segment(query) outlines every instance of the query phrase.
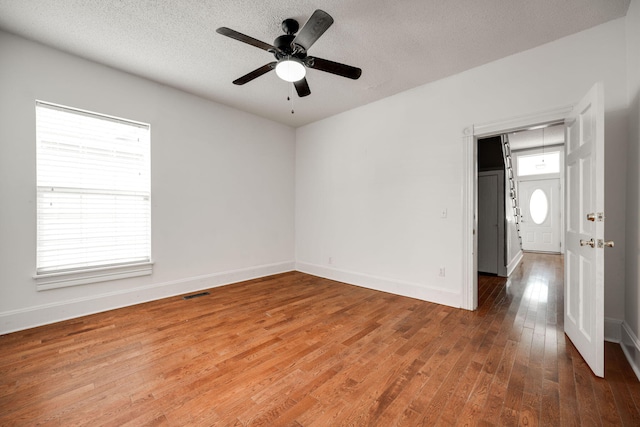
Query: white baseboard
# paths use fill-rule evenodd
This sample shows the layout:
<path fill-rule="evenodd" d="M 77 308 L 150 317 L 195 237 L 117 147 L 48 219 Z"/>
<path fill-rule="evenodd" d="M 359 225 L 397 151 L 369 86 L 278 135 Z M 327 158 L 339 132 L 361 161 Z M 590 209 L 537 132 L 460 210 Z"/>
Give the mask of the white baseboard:
<path fill-rule="evenodd" d="M 422 284 L 408 282 L 338 269 L 302 262 L 296 262 L 296 270 L 305 273 L 341 282 L 366 288 L 414 298 L 422 300 L 458 308 L 461 308 L 462 298 L 461 294 Z"/>
<path fill-rule="evenodd" d="M 108 293 L 10 311 L 0 313 L 0 334 L 4 334 L 92 314 L 178 295 L 221 286 L 233 283 L 286 272 L 295 270 L 295 261 L 264 265 L 186 278 L 178 280 L 144 286 Z"/>
<path fill-rule="evenodd" d="M 636 335 L 633 332 L 626 322 L 622 322 L 621 333 L 621 340 L 620 344 L 625 355 L 628 361 L 635 373 L 637 378 L 640 380 L 640 341 Z"/>
<path fill-rule="evenodd" d="M 510 276 L 515 269 L 521 261 L 523 257 L 523 251 L 521 250 L 520 249 L 516 255 L 507 266 L 507 277 Z"/>

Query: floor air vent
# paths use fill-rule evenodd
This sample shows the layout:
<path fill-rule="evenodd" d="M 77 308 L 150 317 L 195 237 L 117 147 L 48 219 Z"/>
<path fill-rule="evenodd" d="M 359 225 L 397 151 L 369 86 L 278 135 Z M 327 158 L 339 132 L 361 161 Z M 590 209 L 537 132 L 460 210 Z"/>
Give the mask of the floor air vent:
<path fill-rule="evenodd" d="M 204 296 L 209 295 L 209 292 L 200 292 L 202 293 L 191 294 L 193 295 L 188 295 L 183 297 L 184 300 L 187 300 L 195 298 Z"/>

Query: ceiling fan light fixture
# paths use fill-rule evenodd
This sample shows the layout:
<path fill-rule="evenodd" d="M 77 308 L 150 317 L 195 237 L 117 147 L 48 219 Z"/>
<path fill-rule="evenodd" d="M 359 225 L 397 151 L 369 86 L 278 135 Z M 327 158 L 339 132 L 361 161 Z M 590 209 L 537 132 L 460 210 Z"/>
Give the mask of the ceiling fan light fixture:
<path fill-rule="evenodd" d="M 306 74 L 306 69 L 302 62 L 294 58 L 285 58 L 287 59 L 280 60 L 276 66 L 275 70 L 278 77 L 285 81 L 290 82 L 295 82 L 300 80 L 304 78 Z"/>

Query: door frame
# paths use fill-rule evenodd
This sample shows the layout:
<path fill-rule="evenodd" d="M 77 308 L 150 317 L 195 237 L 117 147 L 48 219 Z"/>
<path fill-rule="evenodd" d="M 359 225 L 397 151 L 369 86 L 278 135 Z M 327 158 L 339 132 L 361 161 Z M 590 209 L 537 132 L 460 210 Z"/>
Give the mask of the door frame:
<path fill-rule="evenodd" d="M 477 189 L 478 185 L 477 178 L 478 169 L 477 162 L 477 145 L 479 139 L 511 132 L 524 128 L 554 123 L 564 122 L 571 112 L 575 105 L 569 105 L 525 115 L 484 123 L 472 124 L 464 128 L 462 133 L 463 155 L 463 181 L 462 232 L 463 261 L 462 270 L 463 276 L 462 299 L 461 307 L 468 310 L 475 310 L 478 305 L 477 266 Z"/>
<path fill-rule="evenodd" d="M 557 149 L 560 150 L 560 171 L 559 175 L 560 183 L 560 195 L 559 193 L 561 207 L 560 210 L 560 244 L 561 248 L 560 253 L 565 254 L 565 148 L 566 148 L 564 144 L 555 144 L 553 145 L 546 145 L 544 150 L 553 151 Z M 522 150 L 513 150 L 512 153 L 514 164 L 517 164 L 517 158 L 520 153 L 530 154 L 535 154 L 543 151 L 540 149 L 526 149 Z M 516 185 L 523 181 L 543 179 L 545 175 L 534 175 L 522 178 L 520 177 L 516 178 Z"/>

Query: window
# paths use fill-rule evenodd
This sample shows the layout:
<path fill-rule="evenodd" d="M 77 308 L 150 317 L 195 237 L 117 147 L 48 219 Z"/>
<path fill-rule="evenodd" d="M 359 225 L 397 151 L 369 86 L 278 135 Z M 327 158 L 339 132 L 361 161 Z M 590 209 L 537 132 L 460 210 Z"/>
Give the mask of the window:
<path fill-rule="evenodd" d="M 546 195 L 543 190 L 537 188 L 532 194 L 529 203 L 530 216 L 534 223 L 538 225 L 542 224 L 546 220 L 548 212 L 548 200 Z"/>
<path fill-rule="evenodd" d="M 560 172 L 560 152 L 558 151 L 541 154 L 523 155 L 518 155 L 517 160 L 517 172 L 518 176 L 523 176 L 547 174 L 556 174 Z"/>
<path fill-rule="evenodd" d="M 37 261 L 36 278 L 39 290 L 135 276 L 151 273 L 150 192 L 150 125 L 36 101 L 37 173 Z"/>

